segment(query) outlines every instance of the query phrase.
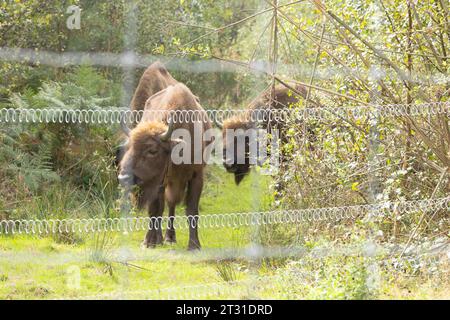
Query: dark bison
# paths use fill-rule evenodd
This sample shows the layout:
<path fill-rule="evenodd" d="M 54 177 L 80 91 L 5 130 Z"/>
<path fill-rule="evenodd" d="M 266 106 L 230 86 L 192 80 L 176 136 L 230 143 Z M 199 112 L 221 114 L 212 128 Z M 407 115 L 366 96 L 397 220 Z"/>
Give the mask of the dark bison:
<path fill-rule="evenodd" d="M 169 210 L 169 222 L 164 241 L 171 242 L 176 242 L 175 231 L 172 222 L 175 216 L 175 207 L 184 197 L 189 225 L 189 240 L 188 249 L 200 249 L 197 226 L 200 196 L 202 192 L 205 163 L 202 156 L 200 163 L 194 164 L 194 156 L 202 155 L 206 145 L 203 140 L 203 133 L 212 127 L 205 111 L 200 105 L 198 100 L 184 84 L 178 83 L 170 86 L 149 98 L 145 105 L 143 117 L 138 125 L 132 130 L 125 128 L 129 137 L 127 149 L 120 163 L 119 181 L 123 186 L 137 185 L 141 191 L 137 203 L 140 208 L 147 208 L 150 217 L 155 218 L 162 217 L 166 200 Z M 191 151 L 190 161 L 174 164 L 171 156 L 173 148 L 180 143 L 184 143 Z M 149 229 L 143 243 L 148 247 L 153 247 L 163 242 L 161 227 Z M 173 121 L 174 113 L 183 110 L 196 113 L 201 119 L 190 118 L 184 121 Z M 176 140 L 171 138 L 173 131 L 182 128 L 190 132 L 191 142 Z M 201 146 L 194 149 L 194 133 L 202 135 Z"/>
<path fill-rule="evenodd" d="M 223 142 L 223 156 L 224 154 L 223 164 L 226 170 L 235 175 L 235 181 L 237 186 L 249 172 L 251 166 L 249 157 L 251 136 L 249 134 L 249 129 L 253 129 L 260 128 L 266 130 L 270 133 L 272 129 L 278 129 L 280 132 L 280 137 L 283 142 L 283 122 L 268 117 L 269 109 L 279 109 L 286 108 L 298 102 L 299 95 L 282 85 L 277 85 L 274 91 L 270 90 L 263 93 L 257 100 L 253 102 L 245 113 L 230 118 L 217 125 L 222 128 Z M 239 143 L 244 143 L 243 152 L 244 150 L 244 160 L 238 161 L 239 152 L 238 147 Z M 299 92 L 304 99 L 307 94 L 306 89 L 302 86 L 297 85 L 294 89 Z M 232 139 L 227 139 L 227 130 L 234 130 L 235 135 L 231 135 Z M 227 157 L 227 150 L 234 147 L 233 157 Z"/>

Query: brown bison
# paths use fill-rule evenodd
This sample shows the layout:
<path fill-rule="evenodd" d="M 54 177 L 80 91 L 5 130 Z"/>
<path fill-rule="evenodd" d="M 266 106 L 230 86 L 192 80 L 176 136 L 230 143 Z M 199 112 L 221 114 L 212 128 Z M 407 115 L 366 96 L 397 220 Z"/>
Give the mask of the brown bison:
<path fill-rule="evenodd" d="M 137 87 L 130 103 L 130 111 L 140 111 L 144 109 L 147 100 L 153 95 L 168 87 L 170 85 L 174 85 L 178 83 L 171 75 L 162 63 L 157 60 L 146 69 L 140 79 Z M 127 148 L 127 141 L 125 143 L 119 146 L 116 151 L 115 164 L 118 166 Z M 130 124 L 133 128 L 138 122 L 134 122 Z M 120 122 L 123 128 L 125 125 L 125 121 Z"/>
<path fill-rule="evenodd" d="M 174 79 L 161 62 L 156 61 L 147 68 L 141 77 L 130 104 L 130 110 L 143 110 L 148 99 L 148 98 L 171 85 L 174 85 L 178 83 L 178 81 Z"/>
<path fill-rule="evenodd" d="M 281 131 L 280 137 L 283 142 L 283 123 L 273 119 L 269 120 L 267 109 L 279 109 L 286 108 L 298 102 L 299 96 L 291 90 L 281 85 L 277 85 L 274 91 L 270 90 L 265 92 L 255 101 L 250 105 L 248 111 L 243 114 L 235 116 L 224 121 L 223 124 L 218 123 L 218 126 L 222 128 L 223 142 L 223 164 L 226 170 L 235 175 L 235 183 L 238 185 L 249 172 L 251 164 L 249 159 L 251 142 L 256 142 L 254 138 L 249 133 L 252 129 L 261 128 L 269 132 L 273 129 L 277 129 Z M 307 93 L 305 87 L 297 85 L 294 89 L 300 93 L 306 99 Z M 232 157 L 227 156 L 227 150 L 234 147 L 234 152 L 232 152 Z M 234 135 L 228 135 L 226 130 L 233 130 Z M 240 144 L 244 144 L 240 152 L 238 149 Z M 242 160 L 242 150 L 244 154 Z"/>
<path fill-rule="evenodd" d="M 129 137 L 128 148 L 120 163 L 119 181 L 124 186 L 137 185 L 140 190 L 140 196 L 138 200 L 138 207 L 147 209 L 150 217 L 158 219 L 162 216 L 166 201 L 169 209 L 169 222 L 164 241 L 171 242 L 176 242 L 175 230 L 172 223 L 175 216 L 175 207 L 184 197 L 189 225 L 189 240 L 188 249 L 200 249 L 197 226 L 200 196 L 202 191 L 205 163 L 202 156 L 201 162 L 195 164 L 194 158 L 203 152 L 206 147 L 202 137 L 200 148 L 194 148 L 194 134 L 202 134 L 212 127 L 204 110 L 199 104 L 198 100 L 184 84 L 178 83 L 170 86 L 149 98 L 145 105 L 143 117 L 139 124 L 132 130 L 126 130 Z M 177 164 L 173 163 L 172 151 L 180 143 L 193 150 L 189 161 Z M 143 243 L 148 247 L 153 247 L 163 242 L 161 226 L 157 226 L 149 229 Z M 185 121 L 172 121 L 175 112 L 181 110 L 192 111 L 200 115 L 202 119 L 189 119 Z M 190 133 L 191 142 L 172 139 L 172 134 L 177 129 L 182 129 Z M 200 127 L 200 132 L 196 129 Z"/>

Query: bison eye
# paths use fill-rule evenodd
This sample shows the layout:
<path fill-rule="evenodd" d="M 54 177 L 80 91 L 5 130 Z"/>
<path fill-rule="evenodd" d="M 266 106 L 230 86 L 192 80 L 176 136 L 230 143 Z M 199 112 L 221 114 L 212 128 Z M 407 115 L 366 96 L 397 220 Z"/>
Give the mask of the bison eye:
<path fill-rule="evenodd" d="M 152 156 L 154 156 L 157 152 L 157 150 L 153 149 L 148 149 L 147 151 L 147 155 Z"/>

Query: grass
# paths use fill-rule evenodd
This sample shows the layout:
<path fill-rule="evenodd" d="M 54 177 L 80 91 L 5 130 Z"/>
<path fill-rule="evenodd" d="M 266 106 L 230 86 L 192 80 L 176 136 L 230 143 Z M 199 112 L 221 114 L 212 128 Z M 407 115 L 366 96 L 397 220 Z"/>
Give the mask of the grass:
<path fill-rule="evenodd" d="M 232 282 L 237 280 L 235 267 L 232 262 L 231 262 L 224 260 L 218 260 L 216 266 L 216 270 L 218 275 L 223 281 L 228 282 Z"/>
<path fill-rule="evenodd" d="M 61 241 L 56 237 L 9 236 L 0 238 L 0 299 L 44 299 L 65 298 L 72 299 L 96 296 L 100 298 L 145 298 L 172 297 L 165 290 L 172 287 L 206 285 L 206 287 L 179 291 L 175 297 L 224 299 L 237 298 L 319 299 L 426 298 L 448 298 L 450 290 L 448 260 L 440 260 L 434 267 L 437 271 L 433 273 L 426 272 L 430 268 L 414 272 L 414 277 L 404 270 L 399 271 L 386 267 L 380 268 L 375 289 L 369 287 L 371 271 L 368 261 L 360 257 L 331 257 L 322 259 L 290 258 L 242 259 L 237 258 L 221 259 L 205 254 L 210 250 L 221 248 L 247 248 L 251 243 L 256 230 L 243 228 L 200 229 L 200 238 L 204 250 L 200 252 L 190 252 L 186 250 L 188 234 L 185 230 L 177 230 L 177 244 L 165 245 L 156 249 L 141 249 L 140 245 L 145 232 L 124 233 L 105 233 L 82 235 L 72 235 L 78 241 Z M 238 187 L 234 185 L 233 177 L 219 168 L 212 168 L 208 173 L 207 182 L 200 206 L 201 215 L 229 212 L 241 212 L 270 209 L 271 197 L 268 186 L 270 182 L 270 177 L 259 176 L 254 172 Z M 280 231 L 274 227 L 272 233 L 265 228 L 258 231 L 271 243 L 279 244 L 272 240 Z M 300 236 L 288 233 L 280 244 L 287 245 L 286 238 Z M 274 277 L 272 281 L 258 280 L 254 277 Z M 62 207 L 64 201 L 57 201 L 58 208 Z M 95 212 L 89 211 L 85 216 L 92 216 Z M 178 214 L 184 214 L 180 207 Z M 81 208 L 77 215 L 83 215 Z M 244 285 L 243 280 L 250 280 Z"/>

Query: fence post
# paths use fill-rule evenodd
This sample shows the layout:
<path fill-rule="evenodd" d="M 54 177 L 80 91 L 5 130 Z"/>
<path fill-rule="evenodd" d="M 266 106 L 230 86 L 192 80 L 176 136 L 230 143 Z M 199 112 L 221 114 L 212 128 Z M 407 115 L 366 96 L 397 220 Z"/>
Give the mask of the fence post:
<path fill-rule="evenodd" d="M 380 94 L 378 86 L 380 80 L 382 80 L 384 72 L 381 66 L 372 66 L 370 73 L 370 77 L 372 81 L 373 87 L 371 100 L 373 105 L 369 110 L 368 116 L 370 126 L 368 136 L 369 151 L 368 158 L 368 172 L 370 172 L 368 194 L 372 206 L 368 211 L 365 223 L 367 230 L 367 240 L 363 252 L 367 259 L 366 270 L 366 287 L 369 295 L 372 295 L 379 288 L 379 268 L 376 259 L 377 249 L 376 240 L 376 236 L 378 232 L 375 221 L 380 209 L 376 204 L 382 200 L 382 183 L 379 177 L 380 160 L 379 156 L 380 150 L 380 143 L 379 139 L 380 135 L 379 129 L 380 113 L 380 101 L 379 96 Z"/>
<path fill-rule="evenodd" d="M 132 97 L 134 93 L 134 82 L 136 62 L 135 49 L 137 34 L 138 17 L 137 14 L 137 0 L 133 0 L 126 3 L 124 8 L 125 12 L 125 17 L 124 46 L 124 50 L 122 54 L 122 66 L 123 76 L 121 101 L 123 106 L 129 106 Z M 131 216 L 130 189 L 122 191 L 120 213 L 121 217 L 126 222 Z M 126 262 L 131 255 L 130 249 L 129 249 L 132 244 L 130 237 L 124 237 L 126 240 L 122 238 L 121 241 L 122 245 L 120 249 L 120 260 Z M 125 293 L 129 287 L 130 284 L 128 268 L 123 268 L 121 280 L 121 289 L 122 297 L 125 297 Z M 127 232 L 125 227 L 122 233 L 126 234 Z"/>

